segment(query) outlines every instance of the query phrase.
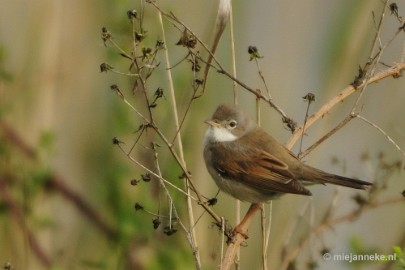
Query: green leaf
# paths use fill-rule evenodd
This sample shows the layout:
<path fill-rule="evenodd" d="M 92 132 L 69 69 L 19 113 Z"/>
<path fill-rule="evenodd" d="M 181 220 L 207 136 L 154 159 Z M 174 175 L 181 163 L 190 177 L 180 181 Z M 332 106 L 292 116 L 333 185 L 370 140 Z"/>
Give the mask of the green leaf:
<path fill-rule="evenodd" d="M 398 258 L 403 258 L 404 255 L 402 250 L 400 246 L 394 246 L 392 247 Z"/>

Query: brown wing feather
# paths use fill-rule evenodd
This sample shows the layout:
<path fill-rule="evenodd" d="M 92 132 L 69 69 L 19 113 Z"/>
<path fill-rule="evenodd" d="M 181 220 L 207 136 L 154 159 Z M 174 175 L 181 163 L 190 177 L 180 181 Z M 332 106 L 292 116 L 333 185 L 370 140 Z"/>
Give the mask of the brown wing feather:
<path fill-rule="evenodd" d="M 262 190 L 270 193 L 274 192 L 291 193 L 307 195 L 312 195 L 309 191 L 295 179 L 295 176 L 290 172 L 287 164 L 269 153 L 260 149 L 249 147 L 245 145 L 240 149 L 238 145 L 233 142 L 229 142 L 221 146 L 217 146 L 213 149 L 215 158 L 214 166 L 219 173 L 224 177 L 234 179 L 243 183 L 244 184 L 253 188 Z"/>

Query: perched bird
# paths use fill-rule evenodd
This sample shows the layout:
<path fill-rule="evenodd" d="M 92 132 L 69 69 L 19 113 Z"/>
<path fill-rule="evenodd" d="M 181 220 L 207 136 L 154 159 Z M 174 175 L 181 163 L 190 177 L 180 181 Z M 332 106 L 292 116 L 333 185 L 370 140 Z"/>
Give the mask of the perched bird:
<path fill-rule="evenodd" d="M 232 105 L 220 105 L 216 110 L 211 119 L 206 121 L 209 127 L 205 134 L 204 149 L 204 159 L 209 172 L 221 190 L 237 199 L 253 203 L 267 202 L 282 194 L 287 193 L 306 195 L 311 195 L 311 192 L 304 186 L 312 184 L 333 184 L 358 189 L 363 189 L 373 184 L 364 181 L 331 174 L 304 164 L 293 153 L 267 133 L 237 107 Z"/>

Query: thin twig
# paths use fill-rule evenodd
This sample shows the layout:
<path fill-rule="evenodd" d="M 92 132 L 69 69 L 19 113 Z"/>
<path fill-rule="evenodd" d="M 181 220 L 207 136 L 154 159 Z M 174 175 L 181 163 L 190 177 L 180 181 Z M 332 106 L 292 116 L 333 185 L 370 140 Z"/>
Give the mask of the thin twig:
<path fill-rule="evenodd" d="M 236 62 L 235 39 L 234 36 L 234 28 L 233 13 L 232 4 L 230 1 L 230 7 L 229 5 L 230 11 L 229 17 L 230 31 L 230 35 L 231 55 L 231 59 L 232 73 L 234 77 L 237 77 Z M 239 224 L 241 220 L 241 201 L 237 199 L 235 199 L 235 224 Z M 235 105 L 239 104 L 238 103 L 238 98 L 237 85 L 235 81 L 232 81 L 233 99 Z M 235 268 L 236 270 L 240 270 L 240 255 L 241 257 L 240 249 L 237 250 L 235 261 Z M 205 67 L 210 67 L 210 64 Z"/>
<path fill-rule="evenodd" d="M 230 6 L 230 14 L 229 18 L 230 22 L 229 21 L 230 29 L 230 37 L 231 53 L 232 73 L 235 78 L 237 77 L 236 62 L 235 40 L 234 33 L 234 29 L 233 14 L 232 3 Z M 237 89 L 237 85 L 235 81 L 232 81 L 234 101 L 234 104 L 237 105 L 238 103 Z"/>
<path fill-rule="evenodd" d="M 368 78 L 374 74 L 376 66 L 379 62 L 382 55 L 385 49 L 390 43 L 391 41 L 384 46 L 377 45 L 381 43 L 380 35 L 386 10 L 388 5 L 388 0 L 385 0 L 383 10 L 380 17 L 379 24 L 378 24 L 373 43 L 369 56 L 368 62 L 359 70 L 359 73 L 365 73 L 363 74 L 359 74 L 359 79 L 364 79 L 364 84 L 360 87 L 358 89 L 360 93 L 357 97 L 352 108 L 351 113 L 355 113 L 359 103 L 361 99 L 364 94 L 369 82 Z M 379 48 L 376 53 L 377 47 Z M 393 39 L 396 36 L 394 35 Z"/>
<path fill-rule="evenodd" d="M 263 75 L 259 62 L 259 58 L 254 58 L 258 72 L 259 75 L 265 87 L 266 91 L 268 95 L 269 100 L 272 100 L 272 97 L 266 81 Z"/>
<path fill-rule="evenodd" d="M 309 117 L 306 125 L 306 129 L 313 125 L 316 121 L 328 114 L 330 110 L 331 110 L 343 101 L 352 94 L 356 92 L 356 87 L 350 85 L 345 88 L 328 102 L 324 105 L 316 112 Z M 405 62 L 397 64 L 390 68 L 384 70 L 378 73 L 373 76 L 368 80 L 368 84 L 375 83 L 381 81 L 381 80 L 391 76 L 398 76 L 405 68 Z M 291 148 L 300 137 L 303 131 L 303 127 L 301 126 L 296 129 L 290 138 L 286 145 L 287 148 Z M 365 83 L 366 82 L 363 82 L 358 88 L 364 87 Z"/>
<path fill-rule="evenodd" d="M 205 88 L 207 83 L 208 75 L 210 68 L 211 63 L 214 58 L 214 55 L 217 48 L 219 44 L 220 38 L 221 38 L 227 24 L 231 10 L 231 0 L 220 0 L 219 3 L 218 11 L 216 20 L 214 38 L 211 45 L 211 49 L 207 51 L 209 51 L 210 52 L 208 58 L 203 77 L 204 82 L 203 85 L 202 94 L 204 94 Z"/>
<path fill-rule="evenodd" d="M 272 224 L 273 210 L 273 201 L 270 201 L 268 204 L 269 208 L 268 215 L 268 226 L 266 232 L 267 232 L 265 238 L 265 249 L 264 249 L 266 254 L 267 254 L 269 245 L 270 236 Z"/>
<path fill-rule="evenodd" d="M 198 199 L 189 194 L 180 188 L 173 184 L 169 181 L 155 173 L 155 172 L 144 165 L 137 160 L 125 151 L 125 148 L 124 150 L 120 144 L 119 146 L 120 150 L 134 163 L 155 177 L 161 180 L 165 183 L 177 190 L 187 197 L 189 197 L 194 200 L 197 201 Z"/>
<path fill-rule="evenodd" d="M 180 130 L 179 120 L 177 110 L 177 106 L 175 94 L 174 89 L 173 81 L 170 69 L 166 69 L 169 87 L 170 98 L 175 127 L 177 131 L 176 135 L 177 146 L 179 150 L 179 155 L 182 166 L 186 167 L 186 162 L 184 156 L 183 145 Z M 201 269 L 200 253 L 199 252 L 196 234 L 195 228 L 193 226 L 195 222 L 193 208 L 190 197 L 187 195 L 187 205 L 189 221 L 191 229 L 191 233 L 193 249 L 193 253 L 195 257 L 195 261 L 197 269 Z M 166 37 L 162 17 L 162 13 L 158 11 L 159 25 L 160 23 L 164 43 L 166 43 Z M 165 53 L 165 57 L 166 67 L 169 68 L 170 64 L 168 50 L 166 47 Z M 188 178 L 186 178 L 185 187 L 186 191 L 190 196 L 190 186 Z"/>
<path fill-rule="evenodd" d="M 266 239 L 267 232 L 266 229 L 266 211 L 265 206 L 266 205 L 262 204 L 261 211 L 261 219 L 262 245 L 262 260 L 263 270 L 267 270 L 268 269 L 267 264 L 267 253 L 266 244 L 267 246 Z"/>
<path fill-rule="evenodd" d="M 229 244 L 222 262 L 221 267 L 222 270 L 229 270 L 234 263 L 234 260 L 237 250 L 239 250 L 241 243 L 245 240 L 245 236 L 242 233 L 246 233 L 249 227 L 252 220 L 252 218 L 248 218 L 250 219 L 246 219 L 244 223 L 238 225 L 238 229 L 239 229 L 241 233 L 237 233 L 234 236 L 231 243 Z M 253 217 L 255 212 L 260 208 L 258 207 L 257 206 L 251 216 L 252 217 Z"/>
<path fill-rule="evenodd" d="M 190 174 L 180 161 L 180 159 L 177 154 L 168 140 L 160 130 L 155 125 L 153 128 L 168 147 L 173 157 L 182 170 L 184 175 L 188 180 L 192 190 L 196 194 L 197 198 L 195 199 L 199 205 L 200 205 L 213 217 L 217 224 L 221 225 L 221 219 L 209 206 L 206 202 L 205 203 L 202 196 L 195 187 L 191 179 L 191 175 Z M 192 195 L 188 195 L 186 196 L 190 196 Z"/>
<path fill-rule="evenodd" d="M 218 67 L 215 67 L 212 63 L 208 62 L 203 59 L 199 59 L 211 67 L 216 69 L 220 73 L 225 75 L 229 78 L 248 91 L 263 100 L 267 103 L 285 118 L 289 118 L 283 110 L 272 100 L 260 94 L 257 90 L 250 87 L 235 77 L 224 68 L 219 61 L 204 42 L 195 35 L 191 29 L 180 20 L 172 13 L 166 13 L 161 10 L 152 0 L 150 3 L 156 8 L 161 11 L 162 15 L 172 22 L 176 27 L 175 23 L 178 23 L 193 35 L 195 36 L 198 41 L 203 47 L 204 49 L 209 55 Z"/>
<path fill-rule="evenodd" d="M 298 157 L 300 157 L 302 153 L 302 148 L 303 140 L 305 133 L 306 126 L 307 120 L 309 115 L 308 114 L 310 106 L 313 101 L 313 100 L 310 96 L 309 98 L 309 94 L 306 96 L 308 97 L 307 100 L 308 103 L 306 111 L 305 116 L 303 127 L 303 131 L 300 139 L 299 152 Z"/>
<path fill-rule="evenodd" d="M 192 249 L 194 253 L 195 252 L 195 248 L 192 236 L 190 232 L 186 227 L 179 217 L 178 212 L 174 204 L 173 200 L 169 191 L 166 186 L 164 181 L 161 179 L 163 179 L 160 167 L 158 158 L 158 154 L 154 146 L 153 146 L 155 165 L 156 165 L 157 173 L 160 177 L 158 178 L 160 184 L 164 190 L 166 195 L 169 200 L 170 206 L 170 210 L 169 215 L 170 213 L 169 222 L 169 226 L 171 230 L 172 222 L 172 211 L 174 212 L 175 220 L 179 223 L 183 230 L 186 234 L 186 237 L 190 244 Z"/>
<path fill-rule="evenodd" d="M 332 136 L 333 135 L 351 121 L 356 116 L 354 116 L 351 114 L 346 117 L 335 127 L 323 136 L 317 141 L 309 147 L 303 152 L 299 155 L 299 158 L 302 159 L 306 156 L 322 143 Z"/>
<path fill-rule="evenodd" d="M 287 269 L 289 263 L 297 257 L 302 248 L 312 236 L 318 235 L 326 229 L 331 228 L 339 224 L 346 222 L 352 222 L 358 218 L 360 214 L 372 209 L 380 207 L 387 205 L 398 203 L 405 202 L 405 198 L 396 196 L 379 201 L 371 202 L 360 207 L 348 213 L 335 218 L 329 219 L 324 220 L 311 230 L 311 232 L 295 246 L 290 248 L 287 254 L 282 261 L 281 266 L 277 269 L 282 270 Z"/>
<path fill-rule="evenodd" d="M 360 119 L 378 130 L 379 132 L 383 134 L 386 139 L 395 146 L 400 153 L 405 157 L 405 153 L 397 143 L 382 129 L 378 126 L 370 121 L 364 117 L 358 114 L 358 115 L 355 116 Z"/>

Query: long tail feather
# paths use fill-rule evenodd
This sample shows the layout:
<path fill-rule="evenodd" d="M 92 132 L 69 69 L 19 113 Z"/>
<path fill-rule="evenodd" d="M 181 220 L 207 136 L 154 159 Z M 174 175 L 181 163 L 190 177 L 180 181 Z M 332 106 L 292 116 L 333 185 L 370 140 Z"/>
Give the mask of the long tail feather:
<path fill-rule="evenodd" d="M 306 170 L 306 174 L 305 174 L 307 177 L 306 181 L 309 181 L 317 183 L 328 184 L 328 183 L 352 188 L 357 189 L 363 189 L 363 190 L 372 185 L 372 183 L 366 181 L 350 178 L 332 174 L 322 171 L 308 166 L 303 170 Z"/>

